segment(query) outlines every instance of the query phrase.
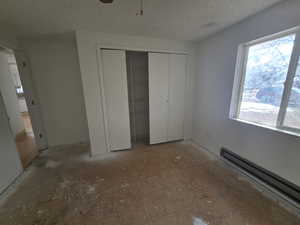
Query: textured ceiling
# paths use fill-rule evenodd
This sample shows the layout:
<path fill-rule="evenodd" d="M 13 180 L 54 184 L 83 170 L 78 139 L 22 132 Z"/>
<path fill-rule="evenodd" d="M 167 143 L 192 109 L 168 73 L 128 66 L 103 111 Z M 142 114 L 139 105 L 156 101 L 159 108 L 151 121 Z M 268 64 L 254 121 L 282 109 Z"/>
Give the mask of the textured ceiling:
<path fill-rule="evenodd" d="M 274 4 L 281 0 L 144 0 L 144 16 L 135 16 L 139 8 L 140 0 L 115 0 L 113 4 L 105 5 L 96 0 L 0 0 L 0 24 L 6 24 L 20 36 L 35 36 L 40 34 L 61 33 L 77 29 L 106 32 L 161 37 L 183 40 L 198 40 L 212 33 L 222 29 Z"/>

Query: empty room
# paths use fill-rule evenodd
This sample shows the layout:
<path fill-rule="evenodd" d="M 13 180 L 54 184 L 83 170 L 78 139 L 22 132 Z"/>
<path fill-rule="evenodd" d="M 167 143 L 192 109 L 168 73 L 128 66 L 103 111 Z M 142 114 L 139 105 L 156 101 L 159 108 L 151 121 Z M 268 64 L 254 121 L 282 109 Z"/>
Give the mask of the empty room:
<path fill-rule="evenodd" d="M 0 224 L 7 225 L 256 225 L 300 225 L 300 0 L 295 0 L 125 0 L 44 0 L 34 1 L 0 0 Z"/>

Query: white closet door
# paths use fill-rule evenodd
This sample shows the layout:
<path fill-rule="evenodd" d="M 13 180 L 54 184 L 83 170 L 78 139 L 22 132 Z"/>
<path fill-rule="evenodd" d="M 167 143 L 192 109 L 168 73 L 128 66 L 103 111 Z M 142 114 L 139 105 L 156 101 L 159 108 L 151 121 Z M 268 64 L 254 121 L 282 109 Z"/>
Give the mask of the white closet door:
<path fill-rule="evenodd" d="M 168 141 L 180 140 L 184 138 L 184 111 L 185 107 L 184 103 L 185 101 L 184 96 L 185 92 L 186 72 L 186 55 L 170 54 L 169 57 L 169 110 L 168 121 Z"/>
<path fill-rule="evenodd" d="M 109 143 L 108 142 L 110 151 L 127 149 L 131 148 L 131 141 L 130 128 L 129 115 L 128 94 L 127 81 L 126 62 L 126 58 L 125 51 L 119 50 L 101 50 L 102 59 L 103 77 L 103 83 L 106 111 L 105 115 L 107 122 L 107 132 Z"/>
<path fill-rule="evenodd" d="M 168 130 L 167 132 L 168 110 L 168 76 L 169 72 L 168 70 L 169 58 L 168 54 L 158 53 L 149 53 L 149 99 L 149 110 L 150 140 L 150 144 L 160 143 L 162 142 L 166 142 L 168 137 L 167 136 Z"/>

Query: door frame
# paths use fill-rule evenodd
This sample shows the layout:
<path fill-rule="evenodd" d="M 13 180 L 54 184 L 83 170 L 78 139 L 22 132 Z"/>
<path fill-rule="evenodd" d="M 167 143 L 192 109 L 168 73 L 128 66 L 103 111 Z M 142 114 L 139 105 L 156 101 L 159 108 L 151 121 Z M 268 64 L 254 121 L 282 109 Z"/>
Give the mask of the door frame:
<path fill-rule="evenodd" d="M 31 67 L 29 59 L 27 55 L 24 50 L 13 50 L 16 61 L 20 79 L 22 84 L 23 89 L 26 103 L 31 121 L 32 129 L 33 127 L 34 137 L 38 150 L 43 150 L 48 148 L 48 142 L 47 137 L 44 126 L 40 103 L 38 99 L 33 79 Z M 23 69 L 26 67 L 26 71 Z M 22 75 L 23 72 L 26 75 Z"/>
<path fill-rule="evenodd" d="M 24 170 L 23 166 L 22 166 L 20 154 L 18 154 L 18 152 L 16 144 L 9 120 L 8 119 L 8 115 L 5 103 L 4 102 L 3 96 L 1 90 L 0 93 L 0 108 L 2 105 L 4 120 L 6 124 L 1 124 L 1 126 L 6 126 L 7 124 L 8 130 L 8 139 L 10 139 L 9 142 L 11 142 L 11 147 L 14 149 L 7 149 L 5 150 L 10 151 L 11 154 L 14 154 L 17 161 L 15 163 L 15 169 L 14 174 L 10 174 L 9 177 L 4 184 L 0 182 L 0 195 L 3 194 L 14 181 L 15 180 L 21 175 Z M 10 171 L 9 173 L 13 172 L 10 168 L 9 172 Z M 0 113 L 1 114 L 1 110 Z"/>
<path fill-rule="evenodd" d="M 138 46 L 126 45 L 119 45 L 111 44 L 99 43 L 97 44 L 96 45 L 96 53 L 97 65 L 99 84 L 101 90 L 100 91 L 100 96 L 101 104 L 103 111 L 103 118 L 102 118 L 104 126 L 106 152 L 112 152 L 110 146 L 109 138 L 107 109 L 106 109 L 104 88 L 103 77 L 103 68 L 101 54 L 101 49 L 114 50 L 133 51 L 137 51 L 151 53 L 160 53 L 179 54 L 186 55 L 187 57 L 187 63 L 188 65 L 189 52 L 184 50 L 167 50 L 163 49 L 147 48 Z"/>

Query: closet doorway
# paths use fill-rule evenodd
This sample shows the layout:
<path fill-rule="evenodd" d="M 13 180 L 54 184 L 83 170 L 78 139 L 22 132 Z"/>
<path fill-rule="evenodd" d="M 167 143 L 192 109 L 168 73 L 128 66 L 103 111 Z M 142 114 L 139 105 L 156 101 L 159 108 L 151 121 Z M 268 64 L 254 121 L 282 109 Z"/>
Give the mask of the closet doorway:
<path fill-rule="evenodd" d="M 127 72 L 128 94 L 129 105 L 130 119 L 130 124 L 131 142 L 133 146 L 137 144 L 149 144 L 149 97 L 148 74 L 148 52 L 126 51 L 126 64 Z"/>
<path fill-rule="evenodd" d="M 114 151 L 131 149 L 132 145 L 141 144 L 156 144 L 183 140 L 184 138 L 185 87 L 187 58 L 185 54 L 134 51 L 128 50 L 102 48 L 99 52 L 99 60 L 101 86 L 103 97 L 103 108 L 107 151 Z"/>

